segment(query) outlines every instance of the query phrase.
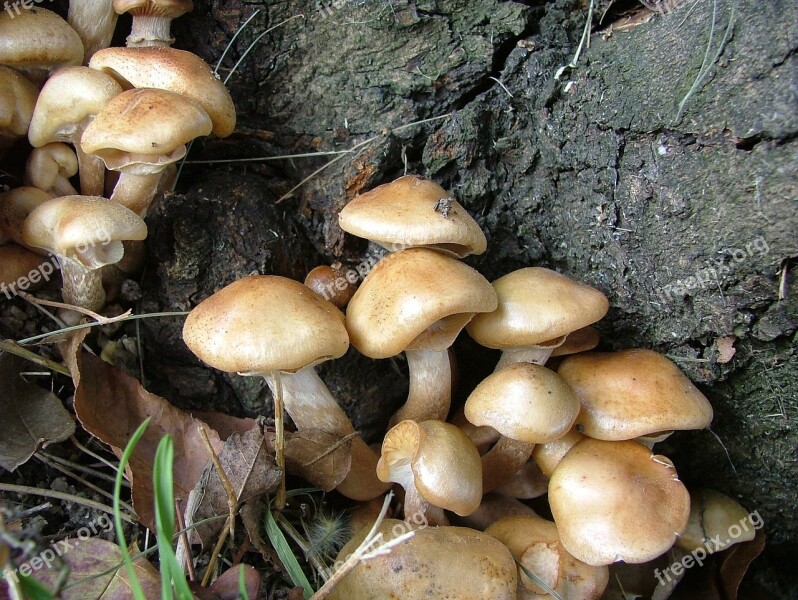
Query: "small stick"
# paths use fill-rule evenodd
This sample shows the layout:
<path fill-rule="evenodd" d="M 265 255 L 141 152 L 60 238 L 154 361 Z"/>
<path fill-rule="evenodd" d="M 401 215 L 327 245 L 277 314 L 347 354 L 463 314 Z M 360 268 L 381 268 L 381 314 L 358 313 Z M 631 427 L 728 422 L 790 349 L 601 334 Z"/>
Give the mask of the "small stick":
<path fill-rule="evenodd" d="M 92 500 L 53 490 L 47 490 L 43 489 L 4 483 L 0 483 L 0 491 L 22 494 L 27 494 L 57 499 L 82 505 L 111 514 L 114 513 L 113 508 Z M 121 518 L 130 523 L 135 524 L 136 522 L 132 517 L 122 513 Z"/>

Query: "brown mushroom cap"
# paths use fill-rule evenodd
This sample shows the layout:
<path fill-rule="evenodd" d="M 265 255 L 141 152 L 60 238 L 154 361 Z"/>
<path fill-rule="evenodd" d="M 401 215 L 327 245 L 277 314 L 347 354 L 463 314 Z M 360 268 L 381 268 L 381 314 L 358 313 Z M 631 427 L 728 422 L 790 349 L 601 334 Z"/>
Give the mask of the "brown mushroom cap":
<path fill-rule="evenodd" d="M 478 508 L 482 495 L 482 468 L 478 451 L 466 435 L 455 426 L 441 421 L 425 421 L 420 423 L 406 419 L 390 429 L 386 435 L 382 447 L 382 454 L 377 466 L 377 475 L 382 482 L 394 481 L 408 487 L 409 479 L 424 500 L 434 506 L 450 510 L 462 516 L 470 514 Z"/>
<path fill-rule="evenodd" d="M 530 267 L 511 272 L 493 282 L 499 301 L 498 308 L 493 312 L 476 316 L 467 327 L 467 331 L 475 341 L 489 348 L 504 349 L 543 344 L 555 338 L 566 335 L 601 319 L 608 310 L 608 299 L 599 291 L 546 268 Z"/>
<path fill-rule="evenodd" d="M 113 0 L 113 6 L 115 11 L 119 14 L 130 13 L 136 16 L 146 16 L 150 15 L 171 18 L 176 18 L 192 11 L 194 7 L 192 0 Z"/>
<path fill-rule="evenodd" d="M 565 435 L 572 426 L 580 409 L 579 401 L 567 385 L 556 373 L 542 366 L 526 363 L 515 363 L 491 374 L 476 387 L 465 403 L 465 416 L 474 425 L 491 427 L 503 435 L 516 440 L 534 444 L 551 442 Z"/>
<path fill-rule="evenodd" d="M 341 270 L 332 266 L 320 265 L 311 270 L 307 275 L 304 282 L 305 285 L 326 300 L 331 302 L 338 308 L 343 310 L 351 299 L 355 291 L 356 287 Z"/>
<path fill-rule="evenodd" d="M 115 78 L 124 88 L 153 88 L 165 90 L 190 98 L 199 104 L 211 118 L 213 125 L 213 132 L 220 137 L 225 137 L 231 134 L 235 128 L 236 118 L 235 106 L 227 89 L 214 73 L 210 66 L 199 57 L 192 53 L 167 47 L 152 47 L 118 48 L 114 47 L 98 51 L 90 60 L 90 67 L 107 73 Z"/>
<path fill-rule="evenodd" d="M 728 496 L 712 489 L 703 488 L 691 491 L 691 502 L 690 515 L 686 529 L 677 541 L 676 546 L 687 552 L 692 552 L 701 547 L 714 552 L 736 543 L 753 540 L 756 532 L 748 511 L 736 501 Z M 729 530 L 735 525 L 740 534 L 732 538 Z M 716 545 L 719 539 L 721 546 Z"/>
<path fill-rule="evenodd" d="M 515 559 L 529 571 L 537 576 L 563 598 L 577 598 L 581 600 L 596 600 L 601 596 L 609 581 L 609 569 L 605 566 L 591 566 L 575 558 L 563 547 L 555 523 L 534 515 L 512 516 L 499 519 L 486 529 L 485 533 L 493 536 L 506 545 Z M 546 600 L 551 597 L 546 590 L 526 576 L 519 566 L 518 598 Z"/>
<path fill-rule="evenodd" d="M 45 272 L 42 268 L 43 263 L 48 261 L 41 256 L 14 243 L 0 246 L 0 287 L 0 301 L 11 298 L 14 293 L 19 289 L 30 291 L 35 290 L 43 286 L 49 278 L 41 275 Z M 47 270 L 51 275 L 55 268 L 52 264 Z M 24 288 L 18 287 L 25 277 Z M 35 281 L 31 278 L 31 274 L 34 274 Z"/>
<path fill-rule="evenodd" d="M 37 6 L 35 10 L 22 10 L 18 13 L 11 11 L 0 12 L 0 64 L 22 70 L 42 70 L 51 71 L 64 66 L 79 65 L 83 62 L 84 48 L 79 36 L 60 16 L 53 12 Z"/>
<path fill-rule="evenodd" d="M 339 216 L 339 224 L 344 231 L 375 242 L 389 249 L 424 246 L 446 251 L 461 258 L 471 254 L 482 254 L 486 248 L 486 238 L 478 224 L 454 198 L 435 182 L 415 175 L 407 175 L 356 197 L 345 206 Z"/>
<path fill-rule="evenodd" d="M 514 561 L 508 549 L 492 536 L 468 528 L 444 526 L 415 529 L 413 537 L 395 547 L 385 554 L 359 563 L 333 590 L 327 598 L 331 600 L 366 600 L 375 599 L 430 600 L 473 599 L 516 600 L 517 573 Z M 383 541 L 389 541 L 410 530 L 409 525 L 398 520 L 386 519 L 377 530 L 384 535 Z M 368 531 L 368 526 L 360 531 L 341 549 L 337 561 L 344 561 L 363 541 Z"/>
<path fill-rule="evenodd" d="M 551 354 L 551 358 L 562 356 L 588 351 L 594 349 L 598 344 L 600 340 L 600 335 L 598 330 L 591 326 L 586 326 L 568 334 L 565 341 L 554 349 Z"/>
<path fill-rule="evenodd" d="M 19 137 L 26 135 L 31 121 L 38 92 L 35 86 L 23 76 L 12 69 L 0 65 L 0 136 Z"/>
<path fill-rule="evenodd" d="M 633 349 L 610 353 L 591 352 L 572 356 L 564 360 L 558 372 L 574 391 L 582 404 L 582 410 L 576 422 L 581 431 L 590 437 L 607 440 L 631 439 L 653 433 L 669 430 L 701 429 L 709 426 L 713 417 L 713 410 L 707 399 L 680 370 L 676 365 L 659 353 L 644 349 Z"/>
<path fill-rule="evenodd" d="M 474 313 L 495 310 L 496 298 L 491 285 L 475 270 L 459 261 L 430 249 L 416 248 L 391 254 L 380 260 L 355 293 L 349 304 L 347 312 L 347 325 L 352 343 L 361 353 L 372 358 L 385 358 L 396 355 L 409 348 L 422 348 L 432 350 L 447 349 Z"/>
<path fill-rule="evenodd" d="M 554 470 L 549 487 L 549 500 L 553 516 L 565 548 L 576 558 L 591 565 L 608 565 L 619 560 L 631 563 L 646 562 L 668 550 L 685 528 L 690 510 L 690 497 L 677 475 L 671 461 L 663 456 L 655 456 L 645 446 L 633 441 L 610 442 L 585 438 L 569 451 Z"/>
<path fill-rule="evenodd" d="M 52 194 L 34 187 L 24 186 L 12 189 L 7 192 L 0 194 L 0 234 L 0 238 L 4 237 L 15 242 L 20 245 L 27 246 L 24 241 L 22 232 L 24 223 L 31 211 L 41 204 L 53 198 Z M 28 248 L 36 252 L 36 249 Z"/>
<path fill-rule="evenodd" d="M 257 275 L 238 280 L 212 295 L 193 309 L 187 318 L 183 330 L 184 340 L 193 353 L 212 367 L 228 372 L 259 374 L 276 371 L 293 372 L 324 361 L 342 356 L 349 347 L 343 314 L 332 305 L 298 282 L 283 277 Z"/>
<path fill-rule="evenodd" d="M 183 157 L 186 151 L 185 144 L 197 137 L 209 135 L 211 131 L 211 121 L 200 105 L 188 98 L 165 90 L 147 89 L 136 89 L 123 92 L 108 102 L 82 134 L 81 147 L 85 153 L 98 155 L 110 169 L 140 174 L 149 173 Z"/>
<path fill-rule="evenodd" d="M 532 453 L 532 458 L 541 469 L 544 474 L 550 477 L 557 465 L 561 460 L 573 446 L 585 437 L 575 429 L 577 428 L 573 428 L 559 438 L 551 442 L 536 445 Z"/>

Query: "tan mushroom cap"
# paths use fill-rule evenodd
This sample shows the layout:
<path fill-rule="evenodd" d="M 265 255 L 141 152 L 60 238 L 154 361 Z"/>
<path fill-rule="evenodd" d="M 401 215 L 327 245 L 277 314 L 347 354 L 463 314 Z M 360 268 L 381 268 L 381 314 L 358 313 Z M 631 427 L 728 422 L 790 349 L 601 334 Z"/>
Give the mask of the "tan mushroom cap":
<path fill-rule="evenodd" d="M 207 63 L 193 53 L 166 47 L 149 47 L 119 48 L 115 47 L 98 51 L 89 62 L 90 67 L 107 73 L 117 79 L 124 88 L 155 88 L 170 91 L 184 96 L 193 100 L 202 106 L 213 122 L 213 132 L 220 137 L 225 137 L 231 134 L 235 128 L 236 120 L 235 107 L 229 92 Z"/>
<path fill-rule="evenodd" d="M 21 186 L 0 194 L 0 238 L 4 237 L 15 242 L 20 245 L 26 246 L 22 233 L 24 223 L 31 211 L 41 204 L 53 198 L 53 195 L 35 187 Z"/>
<path fill-rule="evenodd" d="M 464 517 L 478 509 L 482 496 L 482 466 L 478 451 L 466 435 L 455 426 L 441 421 L 426 421 L 420 422 L 405 420 L 390 429 L 386 435 L 382 447 L 382 454 L 377 466 L 377 476 L 381 481 L 403 483 L 408 475 L 407 468 L 411 470 L 415 486 L 422 498 L 434 506 L 452 511 Z"/>
<path fill-rule="evenodd" d="M 690 509 L 690 497 L 669 459 L 661 455 L 655 456 L 645 446 L 633 441 L 610 442 L 586 438 L 574 446 L 563 458 L 552 475 L 549 486 L 549 504 L 564 546 L 576 558 L 593 566 L 608 565 L 619 560 L 631 563 L 646 562 L 667 551 L 686 527 Z"/>
<path fill-rule="evenodd" d="M 633 349 L 610 353 L 591 352 L 567 357 L 557 371 L 574 391 L 582 404 L 582 410 L 576 422 L 581 431 L 590 437 L 607 440 L 625 440 L 668 430 L 702 429 L 709 426 L 713 417 L 713 410 L 707 399 L 680 370 L 675 364 L 659 353 L 644 349 Z"/>
<path fill-rule="evenodd" d="M 377 599 L 432 600 L 471 599 L 516 600 L 517 572 L 512 556 L 506 547 L 492 536 L 469 528 L 442 526 L 416 529 L 412 537 L 385 554 L 359 563 L 333 590 L 327 598 L 331 600 L 368 600 Z M 389 541 L 411 530 L 407 523 L 387 518 L 377 530 L 383 534 L 383 541 Z M 337 560 L 343 562 L 365 538 L 370 526 L 359 531 L 340 551 Z"/>
<path fill-rule="evenodd" d="M 58 71 L 51 76 L 41 90 L 32 119 L 28 136 L 31 145 L 39 147 L 51 142 L 70 142 L 82 127 L 88 124 L 89 120 L 102 110 L 110 100 L 122 92 L 121 86 L 109 75 L 84 67 L 68 67 Z"/>
<path fill-rule="evenodd" d="M 136 89 L 123 92 L 111 100 L 84 131 L 80 144 L 85 153 L 98 155 L 110 169 L 119 170 L 140 174 L 151 172 L 151 167 L 160 167 L 178 160 L 186 154 L 185 144 L 198 137 L 209 135 L 211 131 L 211 121 L 200 105 L 188 98 L 165 90 L 147 89 Z"/>
<path fill-rule="evenodd" d="M 330 359 L 338 358 L 346 352 L 349 344 L 343 315 L 338 309 L 298 282 L 279 276 L 255 275 L 236 281 L 209 297 L 193 309 L 187 318 L 183 330 L 184 341 L 195 355 L 211 366 L 226 372 L 261 374 L 277 371 L 294 372 Z"/>
<path fill-rule="evenodd" d="M 14 10 L 0 12 L 0 63 L 13 68 L 25 70 L 34 69 L 53 70 L 59 67 L 82 64 L 84 55 L 84 48 L 79 36 L 68 24 L 65 20 L 55 13 L 37 6 L 35 9 L 21 9 L 18 15 Z"/>
<path fill-rule="evenodd" d="M 50 274 L 46 277 L 42 275 L 46 271 L 41 267 L 48 260 L 14 243 L 0 246 L 0 296 L 0 301 L 11 298 L 19 289 L 30 291 L 35 290 L 43 286 L 52 275 L 55 268 L 52 264 L 46 270 Z M 25 287 L 20 286 L 21 282 Z"/>
<path fill-rule="evenodd" d="M 192 11 L 194 7 L 192 0 L 113 0 L 113 5 L 114 9 L 118 14 L 129 13 L 138 16 L 157 16 L 171 18 L 176 18 Z"/>
<path fill-rule="evenodd" d="M 17 137 L 26 135 L 31 121 L 37 97 L 38 91 L 34 85 L 22 75 L 10 68 L 0 65 L 0 136 L 5 135 Z"/>
<path fill-rule="evenodd" d="M 562 545 L 556 525 L 552 522 L 535 515 L 503 517 L 492 524 L 484 531 L 506 545 L 516 560 L 522 564 L 525 568 L 539 577 L 552 589 L 562 597 L 584 600 L 596 600 L 600 598 L 609 581 L 609 569 L 605 566 L 591 566 L 573 557 Z M 527 577 L 519 566 L 518 597 L 530 600 L 546 600 L 551 598 L 547 591 Z"/>
<path fill-rule="evenodd" d="M 465 403 L 465 417 L 475 425 L 492 427 L 504 436 L 527 443 L 540 444 L 553 441 L 565 435 L 572 426 L 580 409 L 579 401 L 564 381 L 554 372 L 544 367 L 528 363 L 515 363 L 491 374 L 476 387 Z"/>
<path fill-rule="evenodd" d="M 435 182 L 415 175 L 407 175 L 356 197 L 345 206 L 339 216 L 339 224 L 344 231 L 375 242 L 391 250 L 406 247 L 424 246 L 446 251 L 461 258 L 473 254 L 482 254 L 486 248 L 486 238 L 479 225 L 453 197 Z"/>
<path fill-rule="evenodd" d="M 372 358 L 385 358 L 396 355 L 407 349 L 443 350 L 449 347 L 457 335 L 474 314 L 494 310 L 496 306 L 496 297 L 492 287 L 477 271 L 459 261 L 430 249 L 414 248 L 391 254 L 380 260 L 352 297 L 347 310 L 347 325 L 352 343 L 361 353 Z"/>
<path fill-rule="evenodd" d="M 573 428 L 561 437 L 551 442 L 536 445 L 532 453 L 532 458 L 546 476 L 550 477 L 556 467 L 562 459 L 573 446 L 586 437 Z"/>
<path fill-rule="evenodd" d="M 675 544 L 688 553 L 702 547 L 713 553 L 736 543 L 753 540 L 756 534 L 758 513 L 750 513 L 735 500 L 720 492 L 706 488 L 691 491 L 691 504 L 690 515 L 686 529 Z M 732 536 L 735 531 L 739 535 Z M 761 518 L 758 526 L 761 527 Z"/>
<path fill-rule="evenodd" d="M 467 327 L 468 334 L 480 344 L 490 348 L 503 349 L 537 345 L 568 334 L 599 320 L 606 314 L 609 304 L 604 294 L 594 288 L 577 282 L 566 276 L 545 268 L 529 267 L 512 272 L 492 282 L 499 299 L 498 309 L 491 313 L 476 316 Z"/>
<path fill-rule="evenodd" d="M 600 338 L 600 334 L 598 330 L 591 326 L 586 326 L 568 334 L 565 341 L 554 349 L 551 354 L 551 358 L 584 352 L 594 349 L 599 344 Z"/>
<path fill-rule="evenodd" d="M 55 198 L 41 204 L 31 211 L 23 226 L 23 237 L 28 244 L 45 249 L 59 256 L 72 256 L 88 267 L 93 268 L 117 262 L 123 256 L 122 241 L 146 239 L 147 227 L 143 220 L 130 210 L 107 199 L 99 197 L 73 195 Z"/>

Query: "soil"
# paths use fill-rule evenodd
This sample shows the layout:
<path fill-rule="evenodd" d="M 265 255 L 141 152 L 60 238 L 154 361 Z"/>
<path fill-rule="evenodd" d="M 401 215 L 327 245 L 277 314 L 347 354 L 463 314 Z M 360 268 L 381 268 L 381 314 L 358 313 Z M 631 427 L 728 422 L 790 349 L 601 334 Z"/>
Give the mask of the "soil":
<path fill-rule="evenodd" d="M 195 11 L 175 24 L 176 44 L 215 64 L 248 15 L 260 11 L 232 46 L 219 71 L 224 79 L 255 38 L 272 27 L 231 76 L 229 85 L 238 110 L 239 128 L 231 138 L 194 143 L 191 162 L 358 149 L 317 173 L 328 159 L 295 158 L 243 163 L 186 164 L 175 192 L 156 204 L 149 215 L 148 264 L 138 311 L 187 310 L 226 284 L 251 273 L 275 273 L 301 279 L 314 265 L 338 261 L 352 269 L 377 250 L 339 230 L 336 213 L 357 193 L 407 172 L 429 176 L 451 191 L 487 231 L 488 252 L 467 260 L 490 280 L 524 265 L 548 266 L 601 289 L 610 298 L 611 311 L 600 324 L 603 349 L 650 347 L 671 357 L 709 397 L 716 412 L 711 431 L 678 433 L 662 445 L 688 486 L 708 486 L 731 495 L 764 519 L 769 546 L 754 570 L 757 581 L 776 598 L 798 598 L 798 577 L 790 560 L 798 549 L 796 492 L 798 388 L 797 330 L 798 172 L 798 6 L 786 0 L 758 3 L 704 0 L 669 3 L 675 10 L 654 16 L 631 1 L 597 8 L 593 35 L 574 66 L 555 74 L 574 58 L 587 13 L 577 0 L 532 1 L 468 0 L 380 0 L 260 2 L 197 0 Z M 183 407 L 220 409 L 238 415 L 271 414 L 269 392 L 259 379 L 219 374 L 202 366 L 181 343 L 179 318 L 141 321 L 146 387 Z M 353 352 L 319 370 L 360 430 L 375 440 L 408 390 L 403 360 L 369 361 Z M 493 367 L 496 355 L 463 338 L 455 347 L 460 361 L 460 398 Z M 628 9 L 642 22 L 624 30 Z"/>

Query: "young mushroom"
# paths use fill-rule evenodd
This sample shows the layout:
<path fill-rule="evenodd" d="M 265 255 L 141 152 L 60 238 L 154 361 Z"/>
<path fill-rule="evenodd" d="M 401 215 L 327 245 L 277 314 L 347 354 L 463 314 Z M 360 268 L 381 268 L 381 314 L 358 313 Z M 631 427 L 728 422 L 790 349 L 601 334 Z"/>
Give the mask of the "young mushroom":
<path fill-rule="evenodd" d="M 55 196 L 77 195 L 77 192 L 68 179 L 78 173 L 78 163 L 76 155 L 70 147 L 62 143 L 50 143 L 32 151 L 26 163 L 25 176 L 24 180 L 25 184 L 42 190 Z"/>
<path fill-rule="evenodd" d="M 355 293 L 348 306 L 346 322 L 352 345 L 365 355 L 372 358 L 386 358 L 405 352 L 408 363 L 410 386 L 407 403 L 390 419 L 392 424 L 405 419 L 422 420 L 445 420 L 451 403 L 451 371 L 448 350 L 461 330 L 474 314 L 495 310 L 496 298 L 492 287 L 478 272 L 461 262 L 436 251 L 424 248 L 415 248 L 391 254 L 380 260 Z"/>
<path fill-rule="evenodd" d="M 113 8 L 119 14 L 128 13 L 133 16 L 131 32 L 126 41 L 127 47 L 170 46 L 175 41 L 171 36 L 170 28 L 172 20 L 192 11 L 194 7 L 192 0 L 113 0 Z"/>
<path fill-rule="evenodd" d="M 32 246 L 42 248 L 55 255 L 61 267 L 63 285 L 62 294 L 66 303 L 95 311 L 99 310 L 105 305 L 105 292 L 102 285 L 101 267 L 118 262 L 124 254 L 122 240 L 145 240 L 147 228 L 143 220 L 131 211 L 104 198 L 72 195 L 53 199 L 40 205 L 30 213 L 23 226 L 23 235 L 26 242 Z"/>
<path fill-rule="evenodd" d="M 450 510 L 461 516 L 466 516 L 478 508 L 482 495 L 482 468 L 478 452 L 469 439 L 454 425 L 434 420 L 420 422 L 406 420 L 389 429 L 383 442 L 381 457 L 377 466 L 377 474 L 381 481 L 398 483 L 405 489 L 404 512 L 406 521 L 428 523 L 432 525 L 449 525 L 443 509 Z"/>
<path fill-rule="evenodd" d="M 609 304 L 603 293 L 589 286 L 577 282 L 552 270 L 538 267 L 529 267 L 512 272 L 492 282 L 498 297 L 498 309 L 492 312 L 476 316 L 466 328 L 470 336 L 483 346 L 504 350 L 495 370 L 516 362 L 525 362 L 545 364 L 554 349 L 565 341 L 565 336 L 599 320 L 606 314 Z"/>
<path fill-rule="evenodd" d="M 41 256 L 25 248 L 12 243 L 0 246 L 0 300 L 7 299 L 9 300 L 20 291 L 34 291 L 46 284 L 52 274 L 55 270 L 55 266 Z"/>
<path fill-rule="evenodd" d="M 348 348 L 349 342 L 343 316 L 339 310 L 298 282 L 283 277 L 256 275 L 236 281 L 204 300 L 190 312 L 183 329 L 183 339 L 191 351 L 207 364 L 224 372 L 264 377 L 275 398 L 275 421 L 279 436 L 282 430 L 282 410 L 279 399 L 284 399 L 285 410 L 291 417 L 299 431 L 316 429 L 340 438 L 352 436 L 355 431 L 349 419 L 315 371 L 314 366 L 324 361 L 342 356 Z M 357 500 L 368 500 L 386 491 L 387 487 L 376 478 L 377 456 L 358 435 L 351 439 L 352 467 L 342 482 L 332 481 L 322 482 L 328 488 L 334 487 L 345 496 Z"/>
<path fill-rule="evenodd" d="M 708 553 L 713 553 L 737 543 L 754 540 L 756 530 L 762 526 L 758 513 L 751 513 L 732 498 L 720 492 L 706 488 L 691 491 L 691 507 L 687 526 L 676 543 L 677 547 L 689 553 L 693 553 L 701 547 Z M 738 535 L 730 535 L 732 528 Z"/>
<path fill-rule="evenodd" d="M 45 254 L 40 248 L 34 248 L 26 244 L 23 235 L 23 225 L 31 211 L 41 204 L 53 198 L 52 194 L 35 187 L 24 186 L 12 189 L 7 192 L 0 194 L 0 243 L 12 241 L 36 253 Z"/>

